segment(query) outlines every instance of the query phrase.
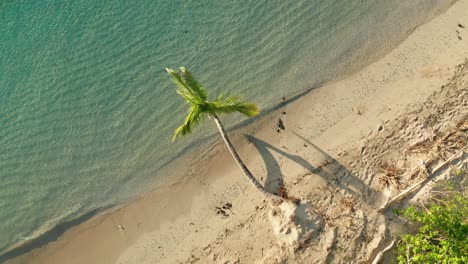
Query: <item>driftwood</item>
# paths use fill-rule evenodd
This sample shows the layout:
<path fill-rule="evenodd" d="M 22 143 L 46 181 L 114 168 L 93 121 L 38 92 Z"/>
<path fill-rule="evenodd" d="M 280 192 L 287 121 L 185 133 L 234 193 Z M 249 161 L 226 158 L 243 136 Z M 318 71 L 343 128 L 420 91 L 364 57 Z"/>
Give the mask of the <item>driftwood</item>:
<path fill-rule="evenodd" d="M 387 201 L 378 211 L 378 212 L 382 212 L 386 210 L 391 204 L 405 197 L 409 194 L 411 193 L 424 183 L 428 181 L 435 173 L 454 159 L 468 147 L 468 145 L 465 145 L 465 146 L 452 156 L 444 162 L 436 167 L 427 177 L 413 185 L 393 198 Z M 425 167 L 425 163 L 423 163 L 423 167 Z"/>
<path fill-rule="evenodd" d="M 372 262 L 372 264 L 378 264 L 381 260 L 383 257 L 384 253 L 391 249 L 394 245 L 395 244 L 395 240 L 393 240 L 390 245 L 385 248 L 377 254 L 375 258 Z"/>

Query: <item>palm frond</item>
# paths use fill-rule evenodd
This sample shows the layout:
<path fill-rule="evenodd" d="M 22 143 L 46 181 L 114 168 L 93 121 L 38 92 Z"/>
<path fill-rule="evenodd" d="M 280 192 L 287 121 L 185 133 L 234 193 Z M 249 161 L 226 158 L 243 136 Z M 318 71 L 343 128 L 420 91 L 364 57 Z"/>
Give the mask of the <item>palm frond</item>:
<path fill-rule="evenodd" d="M 201 99 L 205 101 L 207 100 L 207 94 L 203 87 L 193 76 L 190 71 L 188 71 L 185 67 L 181 67 L 182 78 L 185 82 L 187 86 L 187 87 L 191 88 L 194 92 L 196 92 Z"/>
<path fill-rule="evenodd" d="M 231 96 L 224 100 L 220 97 L 216 100 L 209 103 L 209 111 L 212 113 L 231 113 L 238 112 L 243 114 L 249 117 L 257 115 L 261 112 L 260 111 L 257 105 L 253 103 L 243 102 L 240 96 Z"/>
<path fill-rule="evenodd" d="M 183 136 L 187 134 L 191 133 L 192 129 L 195 125 L 199 123 L 205 113 L 202 112 L 198 105 L 192 105 L 190 108 L 189 112 L 185 119 L 183 124 L 176 129 L 172 140 L 174 142 L 179 135 Z"/>
<path fill-rule="evenodd" d="M 178 87 L 177 92 L 178 93 L 189 103 L 196 103 L 200 101 L 198 97 L 199 97 L 198 94 L 189 87 L 179 73 L 171 69 L 167 68 L 166 67 L 166 71 L 171 75 L 173 81 L 176 85 Z"/>
<path fill-rule="evenodd" d="M 186 90 L 182 89 L 177 89 L 177 91 L 176 92 L 184 98 L 187 102 L 187 103 L 192 104 L 201 104 L 204 102 L 199 97 L 195 96 L 191 93 Z"/>
<path fill-rule="evenodd" d="M 184 90 L 189 90 L 186 85 L 179 73 L 174 70 L 169 68 L 165 68 L 166 72 L 168 72 L 171 76 L 173 81 L 179 89 Z"/>
<path fill-rule="evenodd" d="M 231 96 L 225 99 L 221 94 L 216 100 L 209 102 L 207 100 L 207 94 L 202 86 L 185 67 L 180 67 L 181 73 L 168 68 L 165 70 L 171 75 L 174 82 L 178 87 L 177 91 L 190 105 L 190 110 L 183 123 L 183 124 L 176 129 L 172 140 L 175 141 L 180 134 L 182 136 L 190 133 L 195 125 L 205 116 L 210 114 L 215 115 L 219 113 L 229 113 L 238 112 L 250 117 L 253 116 L 258 115 L 260 111 L 256 104 L 242 101 L 239 96 Z"/>

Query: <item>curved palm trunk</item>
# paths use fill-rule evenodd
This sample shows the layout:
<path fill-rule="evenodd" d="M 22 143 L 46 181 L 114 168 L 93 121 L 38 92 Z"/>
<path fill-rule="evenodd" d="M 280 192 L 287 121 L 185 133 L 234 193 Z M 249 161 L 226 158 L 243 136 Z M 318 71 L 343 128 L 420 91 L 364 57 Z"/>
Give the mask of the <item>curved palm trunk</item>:
<path fill-rule="evenodd" d="M 253 175 L 241 159 L 238 154 L 227 135 L 222 124 L 220 119 L 215 115 L 213 115 L 215 121 L 222 138 L 227 146 L 230 152 L 240 168 L 248 179 L 256 188 L 259 191 L 266 197 L 274 201 L 277 200 L 283 200 L 283 198 L 268 192 L 263 187 Z"/>

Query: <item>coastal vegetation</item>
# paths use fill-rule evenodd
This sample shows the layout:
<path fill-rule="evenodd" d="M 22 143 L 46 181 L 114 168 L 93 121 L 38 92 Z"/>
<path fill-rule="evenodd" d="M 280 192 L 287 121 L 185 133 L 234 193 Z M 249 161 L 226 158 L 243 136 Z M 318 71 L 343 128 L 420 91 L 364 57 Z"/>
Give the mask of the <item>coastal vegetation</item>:
<path fill-rule="evenodd" d="M 406 210 L 396 212 L 411 220 L 412 224 L 417 226 L 417 232 L 413 234 L 406 234 L 401 237 L 401 242 L 398 248 L 398 263 L 467 263 L 468 259 L 468 201 L 466 195 L 462 192 L 456 191 L 451 188 L 448 188 L 443 191 L 432 191 L 432 203 L 429 208 L 418 209 L 413 206 L 408 207 Z"/>
<path fill-rule="evenodd" d="M 173 142 L 180 136 L 184 136 L 191 133 L 192 129 L 201 121 L 206 118 L 213 118 L 224 142 L 238 165 L 249 181 L 260 192 L 266 197 L 275 200 L 282 200 L 282 197 L 273 194 L 268 192 L 264 188 L 253 175 L 242 160 L 230 140 L 218 115 L 225 114 L 240 113 L 248 117 L 252 117 L 258 115 L 260 111 L 257 105 L 253 103 L 243 101 L 240 96 L 230 96 L 226 98 L 221 95 L 210 102 L 208 95 L 204 88 L 185 67 L 180 67 L 180 73 L 172 69 L 166 68 L 166 70 L 171 76 L 178 89 L 177 93 L 182 96 L 189 105 L 189 111 L 182 125 L 176 129 L 173 138 Z"/>

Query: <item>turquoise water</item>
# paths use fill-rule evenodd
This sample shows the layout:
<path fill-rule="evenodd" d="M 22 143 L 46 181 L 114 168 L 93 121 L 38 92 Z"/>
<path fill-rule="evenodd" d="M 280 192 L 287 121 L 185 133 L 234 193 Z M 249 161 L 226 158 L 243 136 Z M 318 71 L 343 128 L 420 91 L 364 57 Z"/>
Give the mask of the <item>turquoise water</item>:
<path fill-rule="evenodd" d="M 186 109 L 165 72 L 164 67 L 188 66 L 213 94 L 234 91 L 251 99 L 267 110 L 278 104 L 281 98 L 345 75 L 380 57 L 406 37 L 414 28 L 447 8 L 452 1 L 423 0 L 401 1 L 375 0 L 348 1 L 342 0 L 291 1 L 260 0 L 254 1 L 168 1 L 78 0 L 74 1 L 28 0 L 9 0 L 0 2 L 0 169 L 0 252 L 15 244 L 24 242 L 59 223 L 94 209 L 122 203 L 147 189 L 164 174 L 160 172 L 195 142 L 200 142 L 201 130 L 216 133 L 211 123 L 203 124 L 195 135 L 172 144 L 170 140 L 173 131 L 182 120 Z M 243 120 L 238 117 L 229 121 L 231 127 Z"/>

